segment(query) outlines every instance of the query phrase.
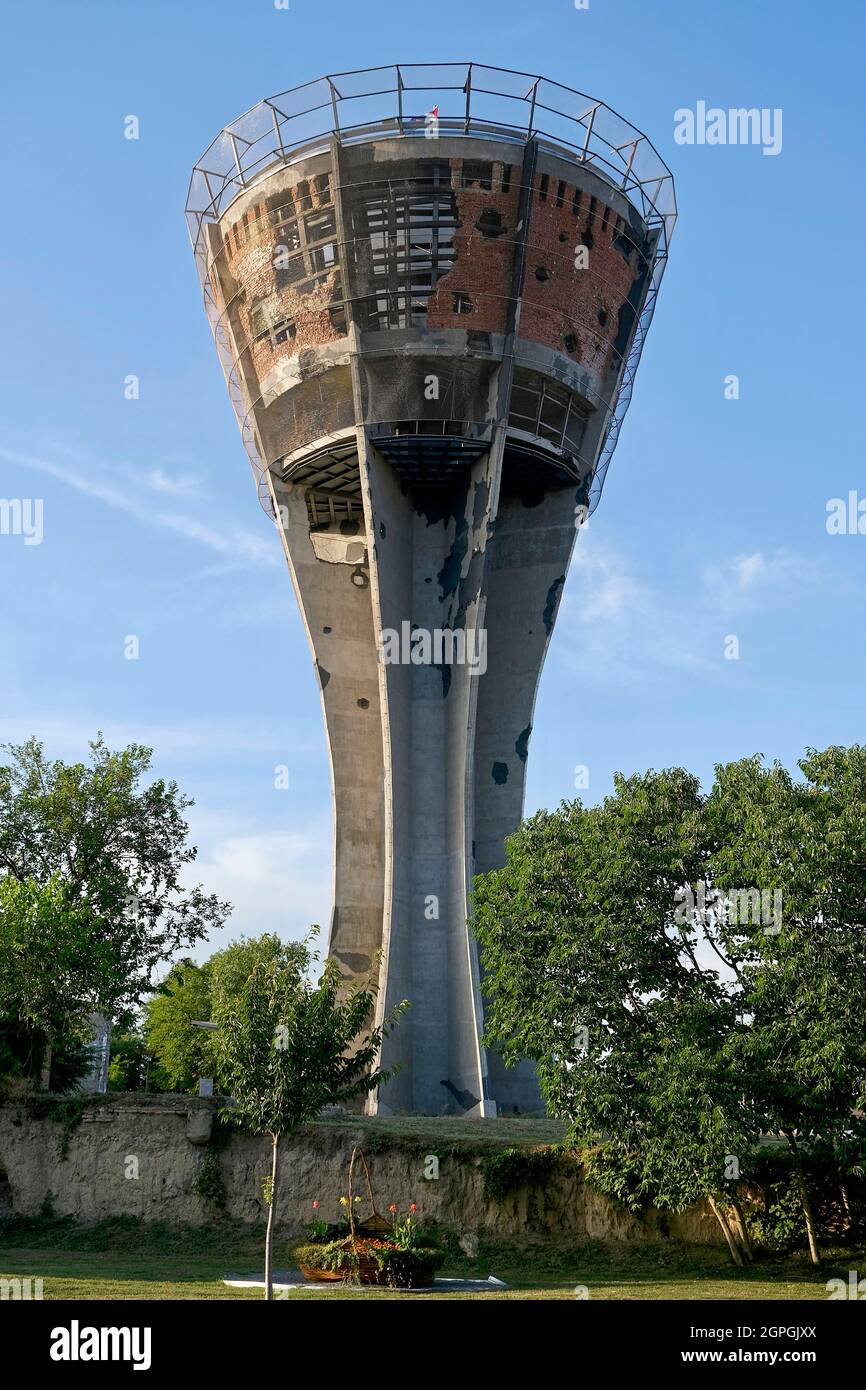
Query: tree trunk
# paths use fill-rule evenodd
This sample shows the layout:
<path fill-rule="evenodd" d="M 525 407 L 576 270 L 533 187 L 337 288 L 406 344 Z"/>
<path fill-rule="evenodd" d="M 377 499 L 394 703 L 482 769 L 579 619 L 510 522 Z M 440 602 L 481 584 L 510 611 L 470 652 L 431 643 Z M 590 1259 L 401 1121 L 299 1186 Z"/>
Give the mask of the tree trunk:
<path fill-rule="evenodd" d="M 53 1053 L 52 1042 L 52 1036 L 47 1033 L 43 1055 L 40 1082 L 40 1089 L 43 1091 L 50 1091 L 50 1077 Z"/>
<path fill-rule="evenodd" d="M 801 1201 L 809 1247 L 810 1259 L 813 1265 L 820 1265 L 821 1259 L 817 1241 L 814 1217 L 799 1149 L 792 1133 L 783 1131 L 792 1153 L 795 1174 Z"/>
<path fill-rule="evenodd" d="M 265 1298 L 270 1302 L 273 1298 L 273 1285 L 272 1252 L 274 1222 L 277 1197 L 277 1184 L 279 1135 L 275 1133 L 272 1137 L 272 1159 L 270 1201 L 266 1234 L 265 1257 Z"/>
<path fill-rule="evenodd" d="M 734 1264 L 739 1267 L 744 1267 L 744 1258 L 738 1243 L 734 1236 L 727 1218 L 712 1196 L 708 1196 L 709 1205 L 716 1217 L 725 1237 Z"/>
<path fill-rule="evenodd" d="M 735 1219 L 733 1223 L 737 1237 L 742 1248 L 745 1258 L 749 1263 L 754 1261 L 754 1249 L 741 1205 L 738 1200 L 732 1198 L 731 1204 Z"/>
<path fill-rule="evenodd" d="M 846 1184 L 842 1183 L 840 1186 L 840 1191 L 847 1222 L 846 1228 L 849 1232 L 852 1227 L 852 1211 L 848 1192 Z"/>

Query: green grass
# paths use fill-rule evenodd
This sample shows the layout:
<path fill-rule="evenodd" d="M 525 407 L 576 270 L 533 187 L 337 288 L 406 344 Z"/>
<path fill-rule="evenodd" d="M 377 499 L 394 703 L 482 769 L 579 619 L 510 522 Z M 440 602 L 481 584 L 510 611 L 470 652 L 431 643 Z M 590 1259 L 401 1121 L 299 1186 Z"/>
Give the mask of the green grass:
<path fill-rule="evenodd" d="M 387 1117 L 343 1115 L 317 1119 L 309 1128 L 335 1127 L 362 1131 L 365 1152 L 375 1152 L 378 1146 L 390 1146 L 401 1141 L 416 1141 L 421 1144 L 467 1146 L 473 1153 L 509 1147 L 555 1144 L 565 1139 L 566 1127 L 558 1121 L 541 1117 L 505 1116 L 494 1119 L 465 1119 L 447 1116 L 392 1115 Z"/>
<path fill-rule="evenodd" d="M 288 1299 L 521 1299 L 575 1299 L 575 1286 L 586 1285 L 591 1300 L 827 1300 L 826 1280 L 866 1266 L 866 1250 L 835 1251 L 816 1274 L 802 1256 L 770 1257 L 746 1271 L 735 1270 L 717 1250 L 587 1244 L 560 1248 L 541 1240 L 517 1246 L 503 1243 L 482 1245 L 476 1261 L 453 1255 L 440 1274 L 484 1279 L 491 1272 L 511 1286 L 506 1292 L 413 1294 L 325 1286 L 289 1293 Z M 82 1228 L 69 1221 L 17 1218 L 0 1226 L 0 1278 L 42 1277 L 47 1300 L 216 1300 L 261 1299 L 262 1290 L 227 1289 L 221 1281 L 229 1274 L 248 1274 L 262 1267 L 262 1232 L 224 1223 L 218 1227 L 175 1229 L 123 1219 Z M 290 1241 L 278 1238 L 275 1253 L 276 1268 L 291 1267 Z"/>

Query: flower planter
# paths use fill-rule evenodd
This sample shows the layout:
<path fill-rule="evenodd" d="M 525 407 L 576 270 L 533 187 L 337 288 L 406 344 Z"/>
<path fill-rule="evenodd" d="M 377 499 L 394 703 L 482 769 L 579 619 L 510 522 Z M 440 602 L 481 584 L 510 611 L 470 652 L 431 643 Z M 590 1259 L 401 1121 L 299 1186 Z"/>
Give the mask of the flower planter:
<path fill-rule="evenodd" d="M 300 1263 L 299 1268 L 305 1279 L 310 1282 L 342 1282 L 344 1276 L 342 1271 L 335 1271 L 312 1267 Z"/>
<path fill-rule="evenodd" d="M 304 1278 L 313 1283 L 346 1283 L 404 1289 L 424 1288 L 433 1285 L 435 1270 L 444 1257 L 444 1252 L 431 1242 L 420 1241 L 414 1215 L 418 1208 L 411 1202 L 404 1223 L 397 1222 L 398 1207 L 393 1203 L 389 1209 L 395 1219 L 391 1222 L 377 1212 L 368 1168 L 363 1154 L 356 1147 L 352 1153 L 349 1169 L 348 1196 L 340 1196 L 340 1205 L 348 1211 L 348 1232 L 324 1221 L 317 1221 L 308 1240 L 295 1246 L 294 1256 Z M 353 1193 L 353 1174 L 355 1159 L 359 1155 L 366 1174 L 371 1214 L 363 1221 L 356 1220 L 355 1203 L 362 1200 Z M 318 1212 L 320 1204 L 317 1198 L 312 1205 Z"/>

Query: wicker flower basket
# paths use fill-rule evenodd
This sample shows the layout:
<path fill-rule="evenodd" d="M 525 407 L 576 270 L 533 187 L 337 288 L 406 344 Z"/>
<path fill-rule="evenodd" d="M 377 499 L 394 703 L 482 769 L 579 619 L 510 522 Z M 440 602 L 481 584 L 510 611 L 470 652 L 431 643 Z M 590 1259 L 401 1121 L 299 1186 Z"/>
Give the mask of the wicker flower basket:
<path fill-rule="evenodd" d="M 335 1283 L 339 1282 L 408 1288 L 425 1287 L 434 1281 L 435 1261 L 414 1258 L 409 1251 L 400 1259 L 400 1248 L 391 1237 L 392 1223 L 377 1211 L 368 1165 L 362 1151 L 354 1148 L 349 1166 L 348 1199 L 349 1234 L 338 1244 L 346 1250 L 347 1262 L 342 1268 L 327 1269 L 310 1262 L 315 1248 L 311 1243 L 302 1247 L 303 1258 L 298 1262 L 305 1279 L 315 1283 Z M 353 1182 L 356 1157 L 360 1157 L 366 1176 L 370 1214 L 364 1221 L 356 1221 Z M 381 1268 L 376 1249 L 387 1252 L 386 1269 Z"/>

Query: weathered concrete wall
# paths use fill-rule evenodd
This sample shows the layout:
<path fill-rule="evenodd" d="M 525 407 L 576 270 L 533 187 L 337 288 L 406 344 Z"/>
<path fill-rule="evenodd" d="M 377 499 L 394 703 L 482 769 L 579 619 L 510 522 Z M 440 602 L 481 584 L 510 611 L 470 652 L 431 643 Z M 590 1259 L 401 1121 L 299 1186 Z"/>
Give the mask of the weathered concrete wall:
<path fill-rule="evenodd" d="M 508 1072 L 482 1047 L 483 1009 L 476 944 L 467 931 L 467 896 L 474 874 L 502 862 L 504 839 L 519 825 L 536 688 L 575 538 L 576 510 L 586 505 L 647 287 L 655 236 L 639 208 L 592 163 L 508 130 L 507 139 L 468 134 L 429 139 L 419 133 L 300 147 L 243 188 L 208 231 L 208 285 L 236 408 L 266 477 L 320 682 L 332 771 L 335 837 L 334 910 L 328 948 L 347 982 L 363 981 L 380 951 L 378 1019 L 405 997 L 412 1009 L 383 1047 L 383 1063 L 403 1068 L 367 1100 L 369 1112 L 486 1115 L 541 1112 L 541 1096 L 530 1065 Z M 405 627 L 423 640 L 463 638 L 463 655 L 385 654 L 384 645 Z M 466 662 L 468 642 L 484 650 L 484 662 Z"/>
<path fill-rule="evenodd" d="M 486 1196 L 482 1164 L 486 1125 L 478 1122 L 480 1145 L 397 1138 L 347 1123 L 309 1126 L 283 1153 L 280 1174 L 280 1224 L 289 1232 L 303 1229 L 313 1218 L 312 1200 L 320 1200 L 319 1216 L 335 1219 L 340 1195 L 346 1192 L 348 1163 L 354 1144 L 365 1145 L 379 1210 L 396 1201 L 403 1211 L 414 1200 L 422 1219 L 446 1224 L 462 1233 L 494 1233 L 503 1238 L 549 1235 L 558 1239 L 662 1242 L 719 1243 L 714 1219 L 698 1210 L 667 1218 L 651 1212 L 642 1220 L 635 1219 L 586 1186 L 577 1168 L 563 1159 L 542 1186 L 518 1189 L 496 1202 Z M 13 1211 L 34 1215 L 50 1193 L 55 1212 L 89 1223 L 120 1215 L 173 1224 L 208 1224 L 220 1219 L 216 1209 L 194 1190 L 205 1153 L 215 1103 L 181 1096 L 140 1098 L 124 1095 L 87 1108 L 80 1123 L 65 1135 L 58 1120 L 33 1115 L 24 1104 L 8 1102 L 0 1108 L 0 1175 L 6 1172 Z M 269 1169 L 269 1141 L 235 1134 L 219 1154 L 229 1217 L 250 1224 L 265 1220 L 260 1186 Z M 435 1153 L 440 1161 L 438 1181 L 424 1180 L 425 1157 Z M 355 1190 L 366 1192 L 359 1173 Z"/>

